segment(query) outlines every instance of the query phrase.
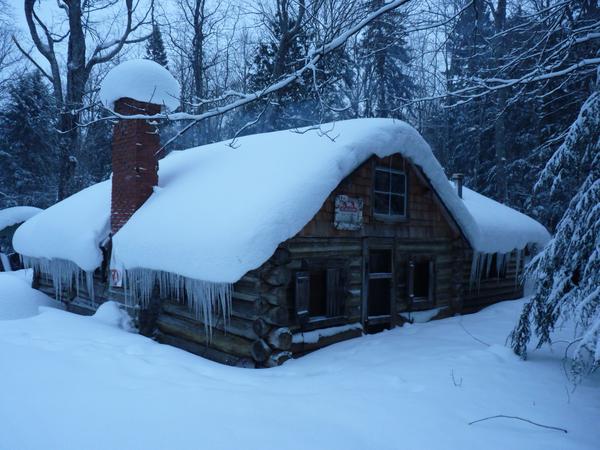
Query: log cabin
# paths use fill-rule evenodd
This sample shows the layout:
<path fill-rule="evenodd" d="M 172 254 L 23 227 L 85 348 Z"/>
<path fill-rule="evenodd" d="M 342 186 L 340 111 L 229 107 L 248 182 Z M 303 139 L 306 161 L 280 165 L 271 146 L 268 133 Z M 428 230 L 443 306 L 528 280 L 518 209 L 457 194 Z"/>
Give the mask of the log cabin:
<path fill-rule="evenodd" d="M 522 297 L 521 279 L 524 257 L 544 245 L 550 236 L 544 227 L 527 216 L 464 187 L 459 173 L 450 181 L 424 140 L 412 126 L 394 119 L 358 119 L 293 130 L 255 135 L 181 151 L 174 151 L 159 161 L 156 155 L 161 146 L 155 123 L 141 119 L 121 120 L 114 128 L 112 179 L 90 187 L 54 205 L 20 226 L 13 240 L 26 265 L 34 270 L 34 287 L 57 297 L 69 311 L 91 315 L 104 301 L 117 301 L 130 312 L 142 334 L 221 363 L 245 367 L 271 367 L 336 342 L 420 320 L 470 312 L 497 301 Z M 146 102 L 139 97 L 113 99 L 112 107 L 122 116 L 160 111 L 160 105 Z"/>

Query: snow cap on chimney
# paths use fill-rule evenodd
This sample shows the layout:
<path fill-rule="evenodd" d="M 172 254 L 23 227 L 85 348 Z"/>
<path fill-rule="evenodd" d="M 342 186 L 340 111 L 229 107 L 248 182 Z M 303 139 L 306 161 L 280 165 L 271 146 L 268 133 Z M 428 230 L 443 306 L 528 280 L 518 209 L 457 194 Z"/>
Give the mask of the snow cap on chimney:
<path fill-rule="evenodd" d="M 110 109 L 114 109 L 115 102 L 121 98 L 130 98 L 143 103 L 149 103 L 161 106 L 170 111 L 175 110 L 179 106 L 180 86 L 178 82 L 167 69 L 152 60 L 136 59 L 123 62 L 109 71 L 102 83 L 99 96 L 103 104 Z"/>

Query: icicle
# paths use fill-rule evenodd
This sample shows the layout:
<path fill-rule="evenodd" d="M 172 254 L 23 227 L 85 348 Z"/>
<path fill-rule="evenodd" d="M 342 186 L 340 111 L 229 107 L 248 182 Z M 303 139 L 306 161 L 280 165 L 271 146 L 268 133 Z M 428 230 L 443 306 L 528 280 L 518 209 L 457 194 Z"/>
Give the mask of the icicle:
<path fill-rule="evenodd" d="M 71 261 L 60 259 L 34 258 L 22 255 L 21 259 L 25 268 L 30 268 L 41 275 L 46 280 L 51 281 L 55 291 L 55 299 L 62 302 L 63 288 L 70 289 L 74 287 L 78 296 L 80 292 L 80 283 L 85 278 L 88 294 L 92 302 L 94 303 L 93 272 L 85 271 Z"/>
<path fill-rule="evenodd" d="M 517 249 L 516 252 L 516 261 L 515 282 L 515 288 L 517 288 L 519 284 L 519 275 L 522 257 L 522 250 Z"/>
<path fill-rule="evenodd" d="M 477 278 L 477 271 L 479 263 L 479 260 L 482 254 L 476 251 L 473 254 L 469 280 L 469 288 L 471 289 L 475 283 L 475 282 Z"/>
<path fill-rule="evenodd" d="M 485 253 L 481 253 L 480 256 L 478 264 L 477 273 L 477 287 L 479 293 L 481 282 L 481 281 L 486 265 L 487 259 L 489 255 L 489 254 Z"/>
<path fill-rule="evenodd" d="M 488 254 L 486 254 L 486 258 L 485 273 L 486 278 L 489 278 L 490 276 L 491 268 L 494 254 L 492 253 Z"/>
<path fill-rule="evenodd" d="M 154 290 L 157 284 L 159 293 L 161 297 L 169 296 L 182 303 L 187 300 L 188 306 L 195 316 L 204 323 L 206 333 L 210 339 L 215 321 L 215 315 L 222 315 L 226 326 L 229 322 L 231 307 L 232 285 L 228 283 L 218 283 L 198 280 L 178 275 L 173 273 L 146 269 L 133 269 L 124 271 L 123 282 L 127 304 L 131 307 L 141 306 L 143 309 L 148 307 Z"/>

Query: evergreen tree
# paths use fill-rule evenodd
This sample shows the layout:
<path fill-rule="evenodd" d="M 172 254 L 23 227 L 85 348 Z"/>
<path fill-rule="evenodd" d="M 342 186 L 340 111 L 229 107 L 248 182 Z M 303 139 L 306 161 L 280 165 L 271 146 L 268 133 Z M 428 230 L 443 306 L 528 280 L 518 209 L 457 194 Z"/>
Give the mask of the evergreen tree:
<path fill-rule="evenodd" d="M 25 74 L 11 83 L 8 88 L 8 98 L 0 114 L 0 133 L 2 140 L 0 147 L 0 183 L 4 195 L 0 199 L 4 207 L 22 204 L 35 205 L 45 207 L 56 201 L 53 188 L 57 181 L 57 166 L 58 154 L 55 103 L 38 71 Z"/>
<path fill-rule="evenodd" d="M 573 374 L 577 377 L 600 367 L 600 69 L 596 90 L 584 104 L 576 121 L 572 124 L 564 141 L 547 164 L 536 186 L 536 191 L 545 191 L 549 193 L 546 201 L 560 209 L 566 203 L 568 207 L 557 227 L 554 238 L 528 267 L 528 275 L 536 280 L 535 292 L 530 302 L 525 305 L 519 322 L 512 334 L 512 345 L 515 352 L 525 358 L 527 354 L 527 345 L 532 336 L 532 324 L 538 338 L 537 347 L 552 342 L 551 333 L 562 321 L 569 319 L 576 323 L 578 336 L 571 357 Z"/>
<path fill-rule="evenodd" d="M 366 117 L 391 117 L 402 118 L 402 112 L 396 109 L 398 105 L 410 98 L 415 86 L 407 74 L 407 67 L 411 60 L 407 49 L 406 34 L 404 25 L 405 16 L 398 8 L 381 16 L 368 26 L 361 44 L 364 66 L 367 73 L 366 79 L 369 86 L 366 93 L 367 97 Z M 385 0 L 369 0 L 368 7 L 370 12 L 385 6 Z"/>
<path fill-rule="evenodd" d="M 283 50 L 280 46 L 282 41 L 278 18 L 273 24 L 272 37 L 269 41 L 260 43 L 257 49 L 249 79 L 249 86 L 251 90 L 258 90 L 263 89 L 277 81 L 277 72 L 286 75 L 299 69 L 304 63 L 308 43 L 306 34 L 302 30 L 292 37 Z M 269 131 L 288 128 L 307 124 L 297 118 L 303 110 L 303 102 L 306 94 L 310 89 L 310 79 L 308 75 L 278 92 L 271 101 L 271 105 L 267 106 L 264 102 L 260 102 L 247 108 L 246 112 L 252 116 L 256 116 L 266 108 L 268 108 L 259 127 L 259 131 Z"/>
<path fill-rule="evenodd" d="M 149 37 L 146 44 L 146 58 L 154 61 L 168 69 L 168 59 L 159 25 L 153 22 L 152 28 L 152 32 Z"/>

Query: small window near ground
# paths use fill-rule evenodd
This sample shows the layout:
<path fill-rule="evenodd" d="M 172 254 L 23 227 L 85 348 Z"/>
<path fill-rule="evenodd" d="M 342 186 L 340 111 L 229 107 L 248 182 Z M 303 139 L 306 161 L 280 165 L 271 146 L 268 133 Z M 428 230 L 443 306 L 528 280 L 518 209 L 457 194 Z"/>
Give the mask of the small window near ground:
<path fill-rule="evenodd" d="M 296 286 L 295 290 L 297 315 L 302 319 L 315 319 L 339 316 L 343 314 L 343 292 L 342 271 L 338 268 L 328 268 L 326 269 L 315 269 L 305 272 L 298 272 L 296 275 Z"/>
<path fill-rule="evenodd" d="M 422 298 L 429 298 L 430 274 L 429 261 L 421 261 L 415 263 L 414 274 L 414 296 Z"/>
<path fill-rule="evenodd" d="M 405 172 L 389 168 L 381 167 L 375 169 L 373 208 L 374 214 L 385 217 L 398 218 L 406 216 L 406 176 Z"/>
<path fill-rule="evenodd" d="M 434 272 L 434 263 L 432 259 L 420 257 L 409 261 L 408 266 L 408 278 L 407 282 L 410 301 L 414 307 L 416 305 L 426 306 L 434 303 L 434 283 L 435 279 Z"/>

